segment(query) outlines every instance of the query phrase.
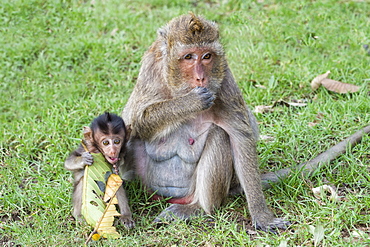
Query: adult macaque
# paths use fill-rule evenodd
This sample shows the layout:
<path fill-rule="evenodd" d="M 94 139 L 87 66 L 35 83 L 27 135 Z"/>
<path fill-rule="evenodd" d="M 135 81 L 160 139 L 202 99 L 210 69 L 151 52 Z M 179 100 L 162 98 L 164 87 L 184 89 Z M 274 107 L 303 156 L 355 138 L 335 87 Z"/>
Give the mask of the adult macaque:
<path fill-rule="evenodd" d="M 81 217 L 82 195 L 84 170 L 85 166 L 93 164 L 93 156 L 89 153 L 102 153 L 108 163 L 110 163 L 117 170 L 119 163 L 123 163 L 123 158 L 125 151 L 125 146 L 130 134 L 126 128 L 122 118 L 112 113 L 106 113 L 94 119 L 89 127 L 84 127 L 84 139 L 83 141 L 88 151 L 86 151 L 82 144 L 74 151 L 70 155 L 65 162 L 65 168 L 73 172 L 74 176 L 73 205 L 73 216 L 77 219 Z M 125 190 L 121 186 L 116 194 L 121 215 L 120 218 L 125 227 L 130 228 L 134 227 L 134 223 Z"/>
<path fill-rule="evenodd" d="M 202 208 L 208 215 L 221 204 L 230 191 L 244 191 L 246 196 L 251 216 L 255 227 L 267 231 L 273 231 L 277 228 L 285 229 L 289 222 L 275 217 L 267 206 L 262 190 L 257 161 L 256 146 L 258 131 L 256 120 L 248 108 L 228 66 L 223 48 L 219 40 L 219 32 L 216 24 L 193 14 L 189 14 L 174 19 L 158 31 L 158 38 L 144 55 L 137 83 L 122 113 L 126 123 L 131 124 L 132 134 L 127 148 L 138 175 L 148 189 L 165 198 L 170 197 L 173 204 L 161 213 L 155 221 L 179 219 L 187 219 L 200 213 Z"/>

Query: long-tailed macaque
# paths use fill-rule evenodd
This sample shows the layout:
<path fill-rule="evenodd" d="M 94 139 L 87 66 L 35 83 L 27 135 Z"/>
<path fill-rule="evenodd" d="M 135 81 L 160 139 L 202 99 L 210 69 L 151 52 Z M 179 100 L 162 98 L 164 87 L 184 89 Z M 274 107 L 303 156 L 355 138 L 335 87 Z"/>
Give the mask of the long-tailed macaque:
<path fill-rule="evenodd" d="M 73 216 L 78 220 L 81 216 L 82 196 L 84 169 L 86 165 L 93 165 L 93 156 L 89 153 L 102 153 L 108 163 L 110 163 L 117 170 L 119 163 L 123 163 L 123 158 L 125 151 L 125 146 L 130 134 L 122 118 L 114 114 L 106 112 L 105 114 L 101 115 L 94 119 L 89 127 L 84 127 L 84 138 L 83 142 L 87 149 L 87 152 L 82 144 L 74 151 L 68 157 L 65 162 L 65 168 L 73 172 L 74 177 L 73 204 Z M 116 194 L 121 215 L 120 218 L 125 227 L 130 228 L 134 227 L 134 223 L 125 190 L 121 186 Z"/>
<path fill-rule="evenodd" d="M 255 118 L 248 108 L 228 66 L 223 48 L 219 40 L 219 31 L 216 24 L 192 13 L 174 19 L 158 31 L 158 37 L 145 54 L 142 60 L 142 66 L 134 89 L 122 113 L 125 122 L 131 125 L 132 131 L 128 147 L 128 152 L 136 169 L 137 174 L 148 189 L 157 195 L 166 198 L 171 197 L 170 202 L 174 203 L 161 213 L 155 221 L 182 219 L 187 219 L 202 212 L 209 214 L 221 204 L 230 191 L 244 191 L 247 199 L 250 214 L 256 228 L 266 231 L 273 231 L 277 228 L 285 229 L 289 222 L 275 217 L 268 207 L 262 190 L 256 152 L 256 144 L 258 137 L 258 128 Z"/>

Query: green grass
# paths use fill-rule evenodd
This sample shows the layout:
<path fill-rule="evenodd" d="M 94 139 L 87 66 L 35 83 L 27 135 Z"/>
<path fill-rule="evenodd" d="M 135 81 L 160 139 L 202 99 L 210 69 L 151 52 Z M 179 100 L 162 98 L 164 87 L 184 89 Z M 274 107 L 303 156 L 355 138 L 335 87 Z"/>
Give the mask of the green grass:
<path fill-rule="evenodd" d="M 82 134 L 82 126 L 88 125 L 93 118 L 107 110 L 120 114 L 132 90 L 139 71 L 141 57 L 156 36 L 156 30 L 175 16 L 193 11 L 219 23 L 229 64 L 248 104 L 253 108 L 259 105 L 270 105 L 281 99 L 286 101 L 301 100 L 308 103 L 305 107 L 276 106 L 273 112 L 257 115 L 262 135 L 272 136 L 273 140 L 260 140 L 258 148 L 262 171 L 270 171 L 307 161 L 368 124 L 370 120 L 370 56 L 362 46 L 370 43 L 370 4 L 366 1 L 333 0 L 319 1 L 300 0 L 226 1 L 140 0 L 136 1 L 4 0 L 0 6 L 0 119 L 1 123 L 0 146 L 0 245 L 5 246 L 82 246 L 91 229 L 85 224 L 77 224 L 71 215 L 72 175 L 62 167 L 66 156 L 77 146 Z M 118 226 L 123 235 L 122 239 L 112 241 L 104 240 L 93 245 L 98 246 L 286 246 L 314 246 L 314 235 L 309 231 L 310 227 L 324 228 L 324 238 L 317 244 L 321 246 L 370 246 L 370 197 L 370 159 L 369 135 L 360 143 L 331 163 L 322 167 L 309 177 L 295 174 L 265 192 L 269 205 L 277 215 L 285 217 L 294 223 L 289 229 L 277 235 L 253 231 L 244 197 L 231 197 L 212 217 L 195 219 L 192 223 L 176 223 L 157 227 L 150 222 L 166 206 L 165 202 L 149 202 L 136 181 L 128 185 L 128 192 L 137 227 L 130 232 Z M 322 88 L 312 93 L 309 83 L 317 75 L 331 70 L 331 78 L 361 86 L 360 92 L 348 95 L 331 93 Z M 341 198 L 338 203 L 325 199 L 317 202 L 310 189 L 325 184 L 338 188 Z M 310 128 L 310 122 L 318 123 Z"/>

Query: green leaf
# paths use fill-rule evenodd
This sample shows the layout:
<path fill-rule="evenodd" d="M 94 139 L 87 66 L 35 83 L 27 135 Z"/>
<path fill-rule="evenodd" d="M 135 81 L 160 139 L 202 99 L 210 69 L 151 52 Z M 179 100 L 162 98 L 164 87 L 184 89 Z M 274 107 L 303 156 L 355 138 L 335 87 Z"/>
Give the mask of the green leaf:
<path fill-rule="evenodd" d="M 101 153 L 96 154 L 92 154 L 94 161 L 93 165 L 85 167 L 85 171 L 83 183 L 82 208 L 81 212 L 85 219 L 88 224 L 94 228 L 99 227 L 102 221 L 107 222 L 106 227 L 101 230 L 102 231 L 98 230 L 98 234 L 106 238 L 117 238 L 121 236 L 115 231 L 117 230 L 113 226 L 113 216 L 118 216 L 120 215 L 115 209 L 114 203 L 111 203 L 107 206 L 103 199 L 104 193 L 101 188 L 102 184 L 106 185 L 106 175 L 107 173 L 111 174 L 111 165 L 107 163 L 105 159 Z M 115 190 L 113 196 L 115 196 Z M 116 176 L 120 179 L 118 175 Z M 120 182 L 122 183 L 122 179 Z"/>

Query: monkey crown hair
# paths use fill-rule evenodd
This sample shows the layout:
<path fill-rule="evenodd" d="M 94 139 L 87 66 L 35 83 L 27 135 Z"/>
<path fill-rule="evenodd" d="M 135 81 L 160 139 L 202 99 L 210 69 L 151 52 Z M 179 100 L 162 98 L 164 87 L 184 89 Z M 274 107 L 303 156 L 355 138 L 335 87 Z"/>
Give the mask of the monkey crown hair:
<path fill-rule="evenodd" d="M 158 35 L 163 38 L 169 47 L 172 47 L 175 43 L 179 41 L 186 45 L 190 45 L 194 44 L 199 46 L 208 43 L 213 43 L 219 39 L 219 31 L 216 23 L 206 20 L 203 18 L 192 13 L 181 16 L 170 21 L 167 25 L 162 28 L 158 30 Z"/>
<path fill-rule="evenodd" d="M 124 122 L 122 118 L 115 114 L 107 112 L 104 113 L 93 120 L 90 127 L 95 132 L 98 128 L 102 133 L 107 134 L 119 134 L 123 129 L 126 133 L 126 130 Z"/>

